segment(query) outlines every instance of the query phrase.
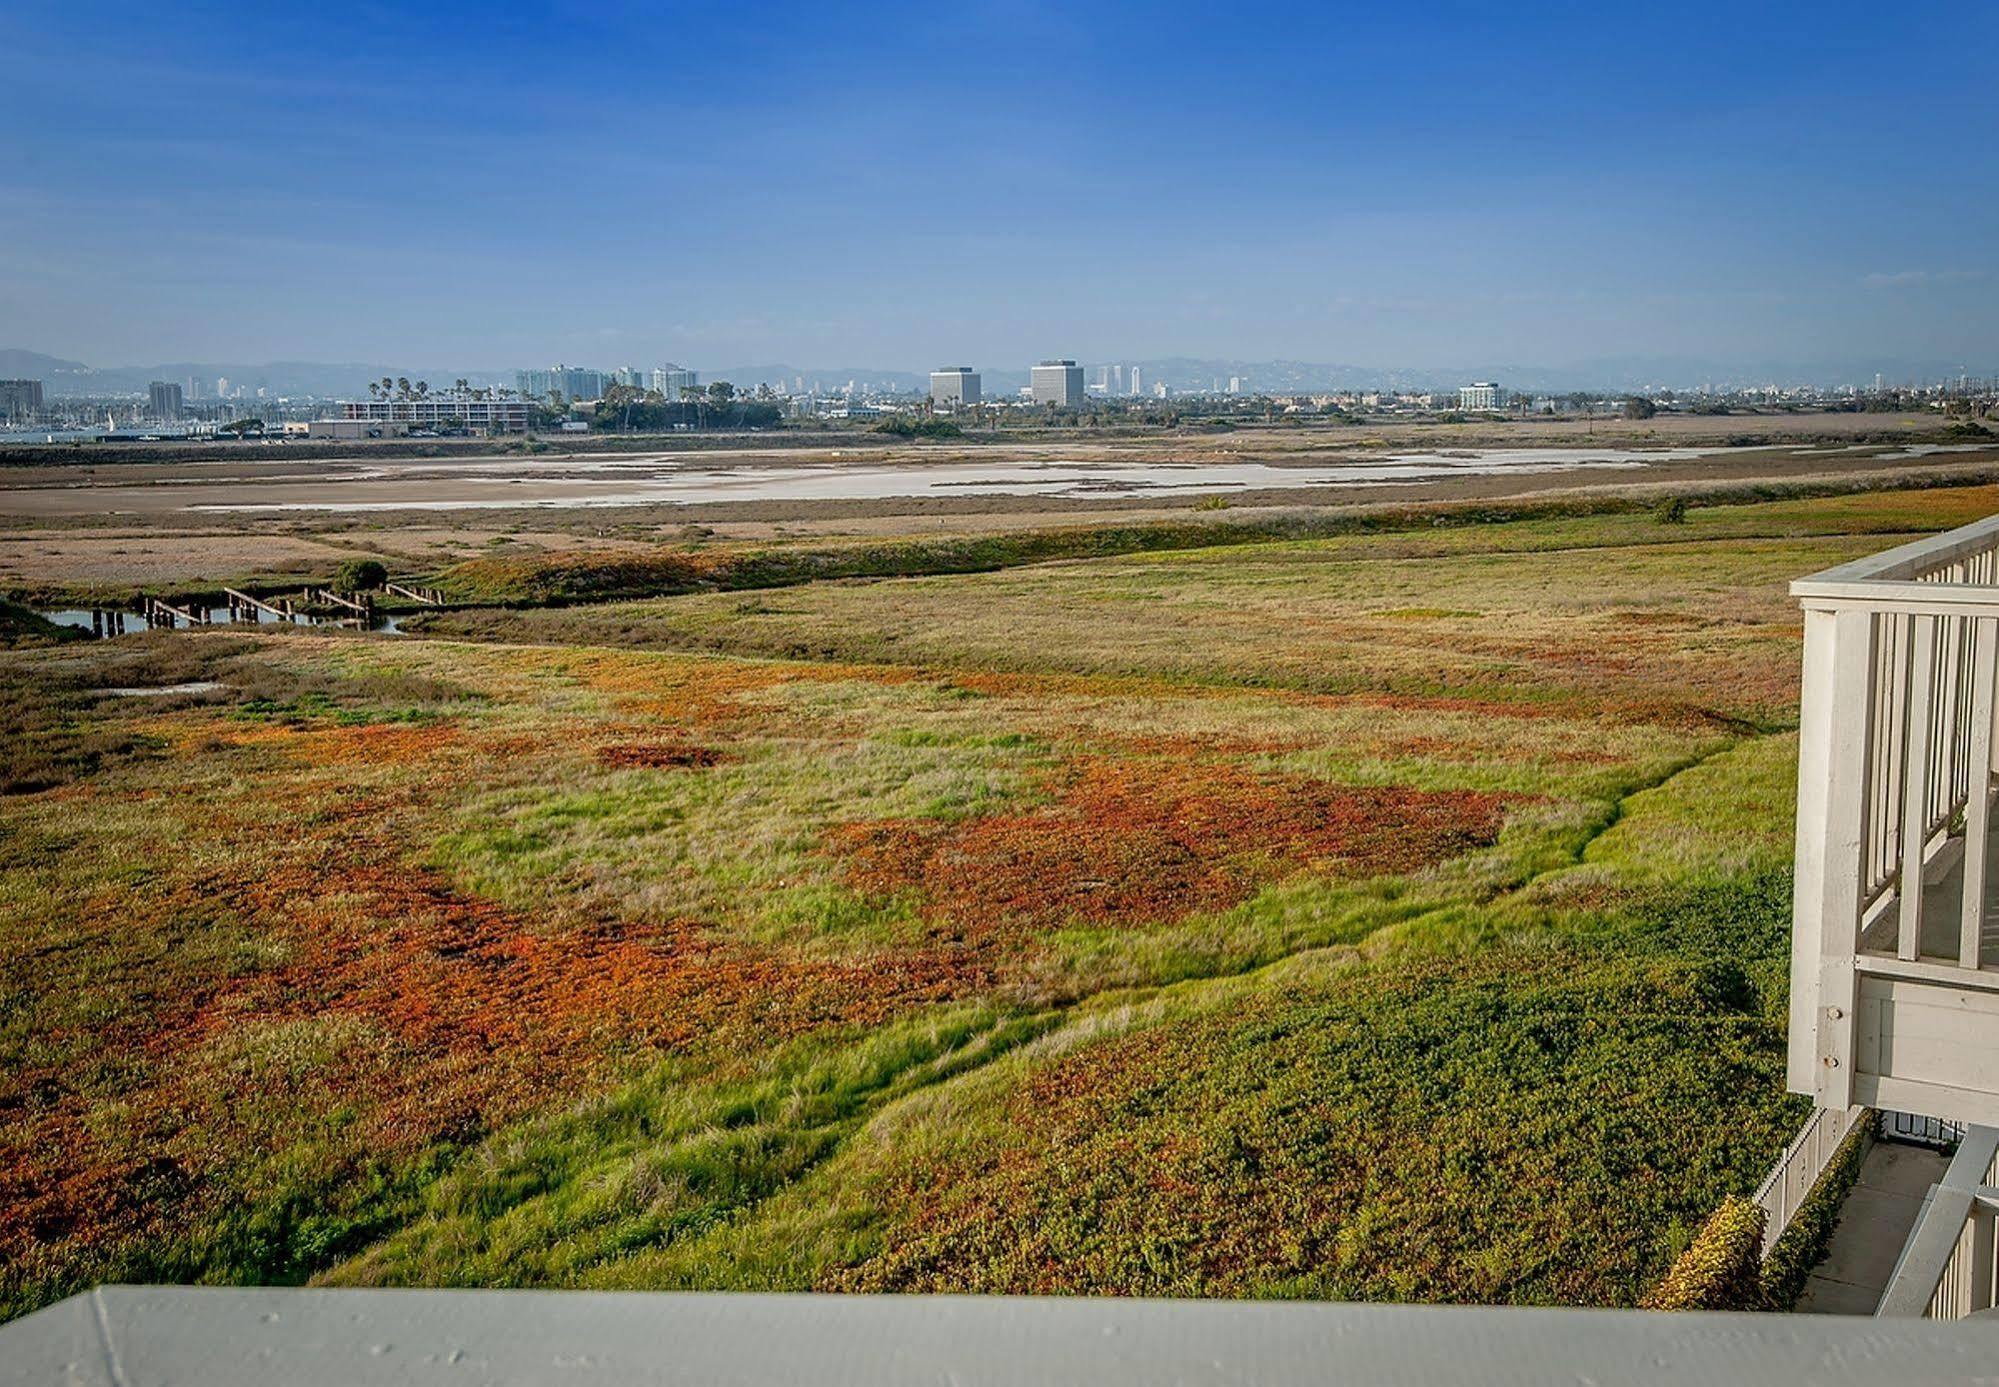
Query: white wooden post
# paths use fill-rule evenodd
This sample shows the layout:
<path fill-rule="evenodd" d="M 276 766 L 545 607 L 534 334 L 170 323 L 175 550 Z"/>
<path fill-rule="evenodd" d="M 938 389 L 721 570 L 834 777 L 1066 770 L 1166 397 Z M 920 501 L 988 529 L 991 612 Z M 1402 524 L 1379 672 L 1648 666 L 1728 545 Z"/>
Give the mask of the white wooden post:
<path fill-rule="evenodd" d="M 1814 1095 L 1818 1106 L 1844 1110 L 1852 1103 L 1853 1031 L 1862 868 L 1864 805 L 1870 733 L 1875 622 L 1867 611 L 1810 609 L 1805 614 L 1805 643 L 1800 725 L 1800 760 L 1787 1082 L 1791 1090 Z"/>
<path fill-rule="evenodd" d="M 1941 618 L 1920 613 L 1912 618 L 1912 648 L 1906 708 L 1907 738 L 1903 758 L 1904 792 L 1902 825 L 1897 952 L 1899 958 L 1912 961 L 1918 957 L 1924 889 L 1925 848 L 1927 844 L 1932 736 L 1936 732 L 1934 670 L 1937 631 Z"/>
<path fill-rule="evenodd" d="M 1973 969 L 1981 967 L 1981 942 L 1987 874 L 1990 797 L 1993 750 L 1993 717 L 1995 666 L 1995 621 L 1978 617 L 1970 621 L 1971 661 L 1971 684 L 1965 842 L 1963 859 L 1959 959 L 1960 966 Z"/>

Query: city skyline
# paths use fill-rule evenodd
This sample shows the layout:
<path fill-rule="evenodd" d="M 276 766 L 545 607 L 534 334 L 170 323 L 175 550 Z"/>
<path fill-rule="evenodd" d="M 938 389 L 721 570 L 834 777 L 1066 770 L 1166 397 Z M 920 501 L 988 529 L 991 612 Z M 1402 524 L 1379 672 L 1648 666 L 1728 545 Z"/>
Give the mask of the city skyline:
<path fill-rule="evenodd" d="M 1885 20 L 1860 6 L 1685 7 L 1671 17 L 1507 12 L 1448 5 L 1418 29 L 1350 5 L 1210 15 L 1169 7 L 969 7 L 905 32 L 860 12 L 780 5 L 746 21 L 710 13 L 557 6 L 500 18 L 454 5 L 380 17 L 411 50 L 452 53 L 415 80 L 386 72 L 347 20 L 216 5 L 163 28 L 116 3 L 32 7 L 16 21 L 0 118 L 34 134 L 0 183 L 0 315 L 16 345 L 83 360 L 436 360 L 959 361 L 972 323 L 984 359 L 1033 362 L 1053 346 L 1085 362 L 1186 355 L 1487 364 L 1578 361 L 1637 353 L 1793 359 L 1824 355 L 1999 361 L 1997 153 L 1973 83 L 1917 81 L 1995 36 L 1989 8 L 1928 3 Z"/>

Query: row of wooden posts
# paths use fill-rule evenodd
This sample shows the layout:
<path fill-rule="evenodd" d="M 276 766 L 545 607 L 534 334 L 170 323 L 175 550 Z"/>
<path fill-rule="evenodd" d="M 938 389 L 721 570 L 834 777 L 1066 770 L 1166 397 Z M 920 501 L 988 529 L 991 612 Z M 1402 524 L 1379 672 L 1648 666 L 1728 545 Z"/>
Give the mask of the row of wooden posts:
<path fill-rule="evenodd" d="M 224 587 L 223 592 L 230 621 L 254 620 L 266 615 L 290 622 L 300 616 L 300 605 L 288 596 L 268 600 L 240 590 Z M 149 627 L 172 627 L 177 624 L 198 625 L 211 624 L 209 610 L 205 604 L 177 605 L 162 598 L 144 597 L 141 603 L 141 617 Z M 338 607 L 365 619 L 374 615 L 374 597 L 366 592 L 344 595 L 324 587 L 307 589 L 301 600 L 302 604 Z M 438 589 L 391 583 L 384 586 L 386 592 L 427 605 L 443 605 L 443 595 Z M 125 629 L 125 613 L 115 610 L 93 610 L 93 630 L 99 635 L 122 634 Z"/>

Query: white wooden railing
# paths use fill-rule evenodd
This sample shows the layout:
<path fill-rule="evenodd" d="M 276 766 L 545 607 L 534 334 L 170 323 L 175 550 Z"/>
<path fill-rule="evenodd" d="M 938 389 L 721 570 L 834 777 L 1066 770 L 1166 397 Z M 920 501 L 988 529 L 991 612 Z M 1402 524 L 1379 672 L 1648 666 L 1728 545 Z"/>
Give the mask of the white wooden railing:
<path fill-rule="evenodd" d="M 1999 1128 L 1973 1127 L 1969 1129 L 1942 1181 L 1931 1188 L 1877 1310 L 1878 1316 L 1959 1319 L 1995 1306 L 1995 1271 L 1999 1266 Z"/>
<path fill-rule="evenodd" d="M 1790 1142 L 1752 1198 L 1765 1212 L 1762 1251 L 1767 1256 L 1807 1198 L 1847 1134 L 1867 1117 L 1870 1110 L 1858 1106 L 1846 1109 L 1815 1109 L 1795 1138 Z"/>
<path fill-rule="evenodd" d="M 1864 1104 L 1999 1125 L 1999 964 L 1984 940 L 1993 779 L 1995 667 L 1999 667 L 1999 516 L 1793 583 L 1806 612 L 1788 1084 L 1826 1109 Z"/>

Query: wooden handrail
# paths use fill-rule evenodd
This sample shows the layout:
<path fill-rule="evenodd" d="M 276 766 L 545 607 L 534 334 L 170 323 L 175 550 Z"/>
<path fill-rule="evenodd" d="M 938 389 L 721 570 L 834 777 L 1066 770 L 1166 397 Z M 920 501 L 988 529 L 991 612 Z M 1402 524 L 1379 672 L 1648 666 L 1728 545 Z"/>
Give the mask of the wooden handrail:
<path fill-rule="evenodd" d="M 1999 1070 L 1952 1057 L 1999 1049 L 1999 1018 L 1989 1010 L 1995 980 L 1984 955 L 1999 720 L 1999 515 L 1805 578 L 1791 585 L 1805 612 L 1788 1085 L 1824 1108 L 1885 1104 L 1968 1121 L 1990 1120 L 1999 1107 Z M 1914 1083 L 1924 1102 L 1890 1101 Z M 1960 1003 L 1936 988 L 1983 997 L 1976 1005 Z M 1912 1044 L 1895 1045 L 1896 1028 L 1906 1028 Z"/>
<path fill-rule="evenodd" d="M 1999 1157 L 1999 1129 L 1976 1126 L 1969 1128 L 1942 1180 L 1931 1188 L 1877 1308 L 1877 1316 L 1955 1319 L 1993 1307 L 1994 1207 L 1999 1204 L 1999 1191 L 1988 1183 Z"/>

